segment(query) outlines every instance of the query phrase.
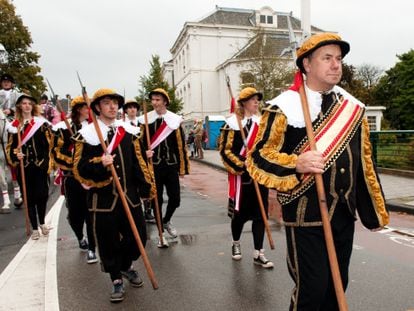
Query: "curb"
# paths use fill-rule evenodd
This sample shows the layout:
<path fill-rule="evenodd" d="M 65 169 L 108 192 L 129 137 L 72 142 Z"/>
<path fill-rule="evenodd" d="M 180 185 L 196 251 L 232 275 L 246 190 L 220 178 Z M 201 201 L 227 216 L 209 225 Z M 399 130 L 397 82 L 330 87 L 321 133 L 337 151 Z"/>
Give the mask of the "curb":
<path fill-rule="evenodd" d="M 400 203 L 400 204 L 395 202 L 394 200 L 389 200 L 391 201 L 386 201 L 386 206 L 389 211 L 406 213 L 407 214 L 414 215 L 414 207 L 409 206 L 405 204 Z M 223 165 L 216 164 L 205 160 L 196 159 L 192 159 L 192 161 L 196 161 L 197 162 L 211 167 L 222 171 L 226 171 Z"/>
<path fill-rule="evenodd" d="M 405 204 L 400 204 L 390 201 L 392 202 L 386 202 L 387 209 L 390 211 L 404 213 L 412 215 L 414 215 L 414 208 L 409 206 Z"/>

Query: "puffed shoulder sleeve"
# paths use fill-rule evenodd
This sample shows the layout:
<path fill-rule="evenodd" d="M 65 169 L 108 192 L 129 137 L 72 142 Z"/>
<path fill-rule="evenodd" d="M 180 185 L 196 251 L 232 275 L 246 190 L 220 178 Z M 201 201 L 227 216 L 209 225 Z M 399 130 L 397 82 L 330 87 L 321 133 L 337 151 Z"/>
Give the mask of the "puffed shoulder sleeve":
<path fill-rule="evenodd" d="M 300 182 L 296 169 L 297 154 L 289 154 L 281 151 L 283 147 L 285 135 L 287 130 L 287 118 L 279 108 L 275 106 L 268 106 L 263 109 L 263 114 L 261 118 L 259 129 L 253 147 L 249 152 L 247 158 L 247 170 L 253 179 L 259 183 L 269 188 L 273 188 L 279 191 L 284 192 L 290 191 L 297 186 Z"/>
<path fill-rule="evenodd" d="M 74 142 L 74 149 L 73 172 L 75 178 L 85 186 L 100 188 L 106 186 L 112 182 L 111 172 L 107 168 L 103 166 L 101 158 L 103 154 L 103 148 L 99 145 L 91 145 L 86 142 L 80 133 L 79 133 L 72 138 Z"/>

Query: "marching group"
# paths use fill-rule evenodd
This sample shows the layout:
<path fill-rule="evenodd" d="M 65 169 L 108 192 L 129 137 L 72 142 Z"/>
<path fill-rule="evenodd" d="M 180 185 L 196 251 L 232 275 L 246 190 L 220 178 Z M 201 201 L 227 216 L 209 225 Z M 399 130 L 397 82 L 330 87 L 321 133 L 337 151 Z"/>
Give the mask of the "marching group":
<path fill-rule="evenodd" d="M 264 268 L 272 268 L 274 264 L 264 256 L 265 222 L 259 208 L 262 199 L 266 216 L 268 211 L 268 188 L 276 189 L 282 209 L 287 241 L 287 265 L 295 286 L 291 298 L 290 310 L 337 310 L 338 306 L 330 270 L 319 208 L 314 174 L 322 174 L 329 214 L 343 287 L 346 288 L 357 210 L 363 224 L 370 230 L 379 230 L 388 223 L 388 216 L 380 183 L 372 158 L 367 121 L 364 115 L 364 105 L 337 85 L 342 75 L 342 59 L 350 50 L 349 44 L 335 34 L 325 33 L 310 37 L 297 52 L 297 67 L 306 78 L 305 82 L 298 81 L 287 91 L 266 103 L 259 117 L 260 102 L 264 96 L 253 87 L 243 88 L 239 95 L 237 109 L 221 129 L 219 151 L 229 177 L 229 193 L 228 214 L 231 219 L 232 244 L 231 248 L 232 258 L 237 261 L 242 259 L 240 240 L 245 223 L 251 219 L 254 251 L 253 263 Z M 136 101 L 127 101 L 112 89 L 100 89 L 95 92 L 88 108 L 86 96 L 75 97 L 71 102 L 70 118 L 53 125 L 40 114 L 40 108 L 35 98 L 27 94 L 14 95 L 6 81 L 14 81 L 10 75 L 2 75 L 2 89 L 9 93 L 1 103 L 5 119 L 12 116 L 14 120 L 5 121 L 5 130 L 9 133 L 5 150 L 7 161 L 16 175 L 14 198 L 21 201 L 18 185 L 22 186 L 22 172 L 26 178 L 27 206 L 33 231 L 31 239 L 39 239 L 38 223 L 43 236 L 50 232 L 44 220 L 49 190 L 49 174 L 52 169 L 58 169 L 68 211 L 68 221 L 76 236 L 81 249 L 87 251 L 87 263 L 98 262 L 95 250 L 97 246 L 103 270 L 108 273 L 113 284 L 110 301 L 116 302 L 124 300 L 125 290 L 123 279 L 127 279 L 133 287 L 143 286 L 143 281 L 131 264 L 141 256 L 122 204 L 113 176 L 118 178 L 143 245 L 147 242 L 146 222 L 154 222 L 153 209 L 158 205 L 161 210 L 160 228 L 174 238 L 179 235 L 171 220 L 180 203 L 180 177 L 189 173 L 189 159 L 184 132 L 181 126 L 182 117 L 168 110 L 170 99 L 165 89 L 154 89 L 149 95 L 153 110 L 138 117 L 140 106 Z M 318 151 L 311 150 L 306 131 L 298 87 L 305 89 Z M 202 123 L 196 122 L 193 133 L 199 158 L 203 158 L 202 141 Z M 164 187 L 168 198 L 164 214 L 162 210 Z M 161 248 L 169 247 L 167 239 L 160 239 L 157 245 Z M 97 126 L 107 147 L 106 153 L 99 140 Z M 7 182 L 2 182 L 3 196 L 7 191 Z M 117 119 L 119 108 L 125 113 L 121 119 Z M 96 118 L 96 123 L 90 123 L 92 112 Z M 7 195 L 4 207 L 11 203 Z M 82 233 L 85 223 L 87 236 Z"/>

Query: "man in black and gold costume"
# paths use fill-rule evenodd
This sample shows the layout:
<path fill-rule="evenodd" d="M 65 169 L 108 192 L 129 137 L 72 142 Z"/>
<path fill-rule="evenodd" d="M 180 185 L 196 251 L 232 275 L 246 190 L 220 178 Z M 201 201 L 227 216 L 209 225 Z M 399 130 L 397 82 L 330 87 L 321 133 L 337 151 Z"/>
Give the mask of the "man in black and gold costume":
<path fill-rule="evenodd" d="M 91 104 L 91 108 L 95 114 L 99 116 L 97 122 L 108 147 L 107 154 L 104 154 L 93 123 L 83 127 L 75 138 L 75 146 L 73 174 L 85 187 L 89 187 L 88 202 L 89 209 L 92 213 L 93 225 L 103 270 L 109 274 L 113 283 L 113 290 L 110 297 L 111 302 L 118 302 L 124 300 L 124 289 L 122 277 L 128 279 L 130 284 L 135 287 L 141 287 L 143 283 L 137 272 L 132 267 L 132 261 L 138 259 L 140 253 L 135 240 L 110 171 L 109 166 L 113 163 L 144 247 L 147 239 L 145 223 L 141 206 L 141 198 L 149 200 L 152 186 L 145 156 L 141 151 L 140 142 L 132 126 L 115 122 L 118 110 L 124 103 L 124 98 L 111 89 L 99 89 L 94 95 Z"/>
<path fill-rule="evenodd" d="M 161 88 L 157 88 L 150 92 L 149 97 L 154 110 L 150 111 L 147 115 L 151 146 L 147 146 L 145 126 L 145 116 L 141 116 L 137 119 L 141 127 L 141 136 L 147 151 L 147 158 L 152 156 L 158 199 L 158 203 L 161 210 L 163 202 L 163 188 L 166 187 L 168 202 L 165 214 L 162 218 L 162 224 L 172 238 L 178 237 L 176 229 L 172 226 L 171 219 L 175 211 L 180 205 L 180 186 L 179 177 L 189 173 L 189 160 L 186 147 L 184 133 L 181 125 L 182 117 L 168 110 L 170 100 L 167 92 Z M 158 244 L 159 247 L 164 247 L 168 245 L 166 239 Z"/>
<path fill-rule="evenodd" d="M 352 249 L 356 211 L 365 227 L 372 230 L 379 230 L 387 224 L 389 219 L 381 186 L 373 161 L 367 120 L 364 116 L 365 106 L 350 94 L 336 85 L 340 81 L 342 74 L 342 59 L 349 52 L 350 46 L 337 35 L 330 33 L 316 34 L 306 40 L 297 51 L 297 66 L 306 76 L 305 88 L 318 151 L 310 151 L 300 99 L 296 86 L 276 97 L 265 107 L 255 145 L 247 159 L 247 168 L 252 177 L 265 186 L 278 189 L 278 197 L 283 209 L 283 218 L 285 223 L 288 252 L 288 268 L 295 285 L 291 298 L 290 310 L 337 310 L 338 308 L 330 270 L 313 174 L 322 174 L 326 193 L 330 220 L 343 284 L 345 289 L 348 282 L 348 270 Z"/>

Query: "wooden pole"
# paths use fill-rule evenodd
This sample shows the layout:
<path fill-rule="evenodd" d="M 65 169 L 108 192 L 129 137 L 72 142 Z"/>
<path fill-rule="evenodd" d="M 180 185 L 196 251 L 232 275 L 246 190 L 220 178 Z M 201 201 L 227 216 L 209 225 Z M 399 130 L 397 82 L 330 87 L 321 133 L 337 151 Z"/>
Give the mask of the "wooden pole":
<path fill-rule="evenodd" d="M 56 100 L 56 107 L 58 111 L 61 115 L 61 117 L 63 120 L 69 132 L 70 136 L 74 136 L 72 135 L 74 134 L 68 120 L 67 119 L 64 111 L 59 100 Z"/>
<path fill-rule="evenodd" d="M 31 232 L 30 228 L 29 217 L 28 207 L 27 200 L 27 196 L 26 183 L 24 167 L 24 162 L 23 158 L 19 160 L 20 164 L 20 170 L 22 183 L 23 201 L 25 212 L 25 219 L 26 235 L 29 236 Z M 21 136 L 20 131 L 22 127 L 19 125 L 17 130 L 18 146 L 18 152 L 22 152 L 21 145 Z"/>
<path fill-rule="evenodd" d="M 139 250 L 141 254 L 143 261 L 145 267 L 150 280 L 154 289 L 158 289 L 158 285 L 153 271 L 146 252 L 140 237 L 130 210 L 124 193 L 121 185 L 118 178 L 114 165 L 110 163 L 109 167 L 114 181 L 126 215 L 128 220 Z M 94 127 L 103 150 L 105 155 L 107 153 L 107 147 L 103 138 L 102 133 L 97 122 L 96 118 L 94 113 L 91 113 L 92 121 L 93 121 Z M 91 104 L 90 100 L 83 86 L 82 85 L 83 90 L 82 91 L 84 99 L 89 108 Z"/>
<path fill-rule="evenodd" d="M 323 228 L 331 272 L 339 308 L 340 311 L 347 311 L 348 307 L 344 291 L 339 268 L 333 237 L 330 221 L 329 220 L 328 209 L 323 181 L 322 174 L 314 174 L 315 180 Z M 308 104 L 303 82 L 299 89 L 300 98 L 303 111 L 307 134 L 311 150 L 315 151 L 317 150 Z"/>
<path fill-rule="evenodd" d="M 159 233 L 160 245 L 163 247 L 167 247 L 169 246 L 164 244 L 163 233 L 162 223 L 161 218 L 161 212 L 158 201 L 158 197 L 155 177 L 153 164 L 152 157 L 148 158 L 148 162 L 151 175 L 152 178 L 155 186 L 155 197 L 154 202 L 155 206 L 155 210 L 157 225 Z M 145 128 L 147 145 L 148 150 L 151 150 L 150 134 L 149 131 L 148 120 L 146 103 L 144 100 L 143 104 L 143 108 L 145 124 Z"/>

